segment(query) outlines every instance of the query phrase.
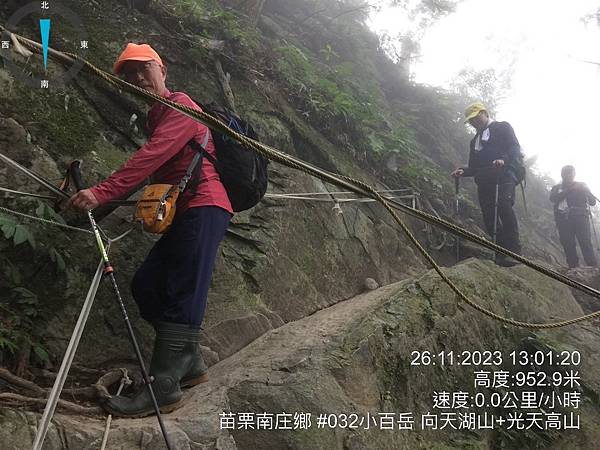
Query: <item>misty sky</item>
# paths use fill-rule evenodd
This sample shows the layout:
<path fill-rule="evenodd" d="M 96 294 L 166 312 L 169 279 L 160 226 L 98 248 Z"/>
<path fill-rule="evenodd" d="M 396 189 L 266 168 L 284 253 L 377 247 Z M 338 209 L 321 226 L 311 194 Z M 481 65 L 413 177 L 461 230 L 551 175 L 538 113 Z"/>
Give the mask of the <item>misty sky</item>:
<path fill-rule="evenodd" d="M 579 180 L 587 182 L 596 195 L 600 196 L 600 67 L 579 60 L 600 61 L 600 28 L 594 20 L 586 26 L 581 20 L 583 16 L 595 11 L 600 4 L 600 0 L 465 0 L 454 13 L 442 19 L 426 32 L 421 43 L 421 57 L 413 70 L 415 82 L 447 87 L 461 68 L 485 69 L 493 67 L 502 71 L 514 63 L 511 89 L 498 106 L 497 119 L 509 121 L 513 126 L 527 156 L 537 155 L 537 169 L 556 179 L 560 179 L 560 168 L 567 163 L 575 165 Z M 392 11 L 388 10 L 372 16 L 372 25 L 375 30 L 387 29 L 394 33 L 401 27 L 410 27 L 400 10 Z"/>

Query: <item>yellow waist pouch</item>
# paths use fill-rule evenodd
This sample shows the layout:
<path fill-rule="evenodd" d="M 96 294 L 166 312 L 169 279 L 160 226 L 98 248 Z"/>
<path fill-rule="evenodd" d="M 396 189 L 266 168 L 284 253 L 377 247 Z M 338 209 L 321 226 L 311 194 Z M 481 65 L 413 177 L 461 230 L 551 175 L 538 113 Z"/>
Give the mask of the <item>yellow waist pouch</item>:
<path fill-rule="evenodd" d="M 133 220 L 142 222 L 145 231 L 158 234 L 162 234 L 168 231 L 175 217 L 177 198 L 184 192 L 196 169 L 201 170 L 203 153 L 204 154 L 210 133 L 207 130 L 203 143 L 200 145 L 192 138 L 185 146 L 191 146 L 195 154 L 188 168 L 179 185 L 165 184 L 153 184 L 146 186 L 141 199 L 137 202 Z"/>
<path fill-rule="evenodd" d="M 176 210 L 176 202 L 180 193 L 179 186 L 168 184 L 151 184 L 144 189 L 142 197 L 137 201 L 134 217 L 134 221 L 142 223 L 145 231 L 158 234 L 162 234 L 168 231 L 174 219 Z"/>

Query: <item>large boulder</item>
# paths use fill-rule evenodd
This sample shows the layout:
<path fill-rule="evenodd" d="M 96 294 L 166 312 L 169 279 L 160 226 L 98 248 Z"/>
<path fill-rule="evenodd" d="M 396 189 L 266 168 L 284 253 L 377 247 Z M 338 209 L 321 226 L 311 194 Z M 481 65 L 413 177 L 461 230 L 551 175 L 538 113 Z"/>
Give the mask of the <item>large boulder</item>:
<path fill-rule="evenodd" d="M 588 324 L 537 331 L 515 328 L 489 318 L 459 302 L 433 271 L 420 276 L 370 291 L 269 332 L 210 369 L 210 381 L 185 392 L 185 406 L 164 417 L 176 449 L 198 449 L 462 449 L 466 448 L 593 449 L 600 438 L 599 421 L 600 366 L 597 349 L 600 344 L 600 333 Z M 474 388 L 474 371 L 549 372 L 577 370 L 580 386 L 574 389 L 554 388 L 555 392 L 578 391 L 581 399 L 578 409 L 555 407 L 558 412 L 572 411 L 580 417 L 580 430 L 515 430 L 499 424 L 492 430 L 454 430 L 450 426 L 434 431 L 421 429 L 422 415 L 470 412 L 508 416 L 516 410 L 489 407 L 481 409 L 472 406 L 460 411 L 434 407 L 434 397 L 444 392 L 465 392 L 489 397 L 510 391 L 520 396 L 524 390 L 547 394 L 548 388 Z M 582 311 L 568 289 L 524 267 L 500 269 L 490 263 L 472 259 L 446 271 L 471 298 L 497 314 L 535 323 L 552 322 L 581 315 Z M 105 420 L 57 414 L 50 431 L 46 449 L 76 449 L 92 448 L 100 443 Z M 107 448 L 162 449 L 164 445 L 155 417 L 113 421 Z M 29 448 L 39 415 L 3 407 L 0 413 L 0 446 L 7 450 Z M 510 355 L 512 351 L 577 352 L 582 356 L 579 365 L 551 366 L 544 362 L 513 366 Z M 489 365 L 460 363 L 460 355 L 499 351 L 504 361 Z M 428 364 L 414 353 L 437 355 L 442 351 L 455 354 L 454 362 Z M 256 429 L 260 413 L 265 425 L 278 419 L 280 428 L 288 417 L 291 430 Z M 398 419 L 413 416 L 413 431 L 398 430 Z M 383 414 L 395 417 L 394 431 L 385 430 Z M 540 409 L 519 410 L 525 414 L 534 411 L 544 416 L 554 410 L 547 404 Z M 318 427 L 318 414 L 329 414 L 326 427 Z M 310 424 L 301 422 L 311 413 Z"/>

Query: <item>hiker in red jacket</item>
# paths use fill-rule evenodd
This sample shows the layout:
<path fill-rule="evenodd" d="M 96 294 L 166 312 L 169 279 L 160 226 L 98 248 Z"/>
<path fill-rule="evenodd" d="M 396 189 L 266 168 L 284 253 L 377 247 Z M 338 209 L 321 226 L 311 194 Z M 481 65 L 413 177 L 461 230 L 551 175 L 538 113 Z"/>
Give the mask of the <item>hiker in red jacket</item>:
<path fill-rule="evenodd" d="M 133 278 L 132 293 L 143 318 L 152 324 L 157 332 L 149 372 L 154 378 L 153 386 L 161 411 L 168 412 L 177 408 L 182 396 L 180 386 L 191 386 L 207 380 L 206 367 L 199 349 L 200 327 L 203 319 L 216 253 L 232 216 L 232 208 L 225 189 L 214 166 L 207 158 L 202 158 L 199 181 L 194 189 L 187 189 L 177 202 L 176 216 L 170 228 L 153 247 Z M 152 106 L 148 114 L 149 139 L 121 168 L 96 186 L 80 191 L 70 199 L 68 205 L 84 210 L 90 210 L 125 195 L 150 176 L 153 183 L 178 184 L 188 168 L 195 153 L 188 144 L 192 139 L 204 145 L 209 155 L 216 156 L 209 128 L 174 110 L 156 102 Z M 170 100 L 200 110 L 186 93 L 169 91 L 165 84 L 167 71 L 159 55 L 149 45 L 129 43 L 114 65 L 115 74 L 123 76 L 126 81 Z M 132 397 L 114 396 L 103 405 L 109 413 L 124 417 L 140 417 L 154 413 L 151 399 L 146 389 L 142 389 Z"/>

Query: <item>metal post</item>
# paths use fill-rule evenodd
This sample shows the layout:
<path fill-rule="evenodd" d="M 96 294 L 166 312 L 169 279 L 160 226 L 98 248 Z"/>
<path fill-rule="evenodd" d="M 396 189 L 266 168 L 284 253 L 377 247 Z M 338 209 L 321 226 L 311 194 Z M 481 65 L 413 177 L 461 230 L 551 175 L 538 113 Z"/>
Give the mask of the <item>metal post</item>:
<path fill-rule="evenodd" d="M 459 185 L 460 179 L 457 175 L 455 178 L 455 211 L 456 219 L 458 222 L 459 214 Z M 457 236 L 455 236 L 456 244 L 456 262 L 457 264 L 460 260 L 460 238 L 457 234 Z"/>

